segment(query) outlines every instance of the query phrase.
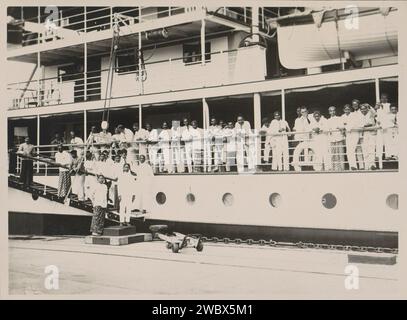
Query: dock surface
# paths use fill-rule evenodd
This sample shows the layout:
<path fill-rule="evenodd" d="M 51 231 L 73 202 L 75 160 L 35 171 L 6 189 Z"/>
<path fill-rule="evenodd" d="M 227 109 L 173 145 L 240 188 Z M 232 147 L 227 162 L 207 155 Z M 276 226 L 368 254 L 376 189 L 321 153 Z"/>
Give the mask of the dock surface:
<path fill-rule="evenodd" d="M 392 298 L 400 295 L 398 276 L 399 268 L 398 263 L 394 265 L 383 265 L 352 263 L 358 273 L 358 289 L 348 290 L 345 285 L 349 276 L 346 270 L 348 265 L 348 252 L 317 249 L 309 249 L 205 243 L 204 250 L 199 252 L 192 248 L 184 249 L 176 255 L 166 248 L 164 241 L 157 241 L 131 244 L 119 247 L 85 244 L 83 237 L 40 237 L 14 236 L 9 238 L 9 295 L 127 295 L 131 298 L 166 299 L 188 298 L 193 299 L 203 298 L 212 299 L 224 298 L 261 299 L 288 298 L 370 298 Z M 45 268 L 50 265 L 57 266 L 59 273 L 59 289 L 46 290 L 44 283 L 46 277 Z"/>

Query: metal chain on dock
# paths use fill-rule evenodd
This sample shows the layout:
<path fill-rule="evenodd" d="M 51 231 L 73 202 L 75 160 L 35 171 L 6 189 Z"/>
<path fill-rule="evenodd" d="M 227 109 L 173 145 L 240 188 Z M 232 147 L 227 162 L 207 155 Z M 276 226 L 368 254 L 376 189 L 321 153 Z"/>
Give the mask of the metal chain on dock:
<path fill-rule="evenodd" d="M 260 240 L 248 239 L 243 240 L 239 238 L 232 239 L 227 237 L 222 238 L 214 237 L 208 237 L 202 236 L 201 239 L 205 242 L 215 243 L 234 244 L 238 245 L 242 244 L 262 246 L 279 247 L 293 247 L 305 249 L 321 249 L 330 250 L 347 251 L 364 252 L 385 253 L 398 254 L 398 249 L 396 248 L 375 247 L 369 246 L 359 246 L 351 245 L 333 244 L 329 244 L 306 242 L 285 242 L 275 241 L 271 239 L 270 240 L 258 239 Z"/>

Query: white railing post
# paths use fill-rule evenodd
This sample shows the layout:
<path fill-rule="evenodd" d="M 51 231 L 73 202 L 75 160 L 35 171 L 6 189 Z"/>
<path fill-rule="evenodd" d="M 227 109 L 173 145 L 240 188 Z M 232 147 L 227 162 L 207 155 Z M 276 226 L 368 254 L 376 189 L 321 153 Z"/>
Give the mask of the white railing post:
<path fill-rule="evenodd" d="M 110 29 L 113 29 L 113 7 L 110 7 Z"/>
<path fill-rule="evenodd" d="M 87 101 L 87 91 L 88 65 L 88 50 L 87 41 L 85 41 L 84 46 L 84 72 L 83 76 L 84 80 L 83 95 L 84 101 Z"/>
<path fill-rule="evenodd" d="M 86 144 L 87 138 L 87 112 L 86 110 L 82 111 L 85 113 L 83 114 L 84 120 L 84 141 Z M 86 145 L 85 147 L 85 156 L 86 154 Z"/>
<path fill-rule="evenodd" d="M 41 55 L 40 51 L 37 51 L 37 69 L 36 69 L 38 73 L 37 80 L 37 106 L 38 108 L 41 104 L 41 96 L 40 98 L 41 92 L 41 73 L 42 75 L 40 56 Z"/>
<path fill-rule="evenodd" d="M 139 115 L 139 129 L 143 128 L 142 127 L 142 104 L 139 104 L 139 111 L 138 109 Z"/>
<path fill-rule="evenodd" d="M 379 78 L 375 78 L 375 95 L 376 99 L 375 103 L 376 102 L 380 101 L 380 85 Z"/>
<path fill-rule="evenodd" d="M 140 31 L 138 34 L 138 77 L 139 85 L 140 95 L 143 94 L 143 84 L 142 63 L 141 57 L 142 51 L 142 34 Z"/>
<path fill-rule="evenodd" d="M 87 8 L 85 5 L 84 10 L 84 30 L 83 30 L 86 34 L 87 32 Z"/>
<path fill-rule="evenodd" d="M 37 114 L 37 134 L 36 141 L 38 147 L 40 144 L 40 115 Z M 37 173 L 39 173 L 40 169 L 40 163 L 41 162 L 37 161 Z M 39 153 L 40 149 L 38 149 L 38 155 L 39 157 Z"/>
<path fill-rule="evenodd" d="M 260 93 L 254 93 L 253 96 L 253 102 L 254 122 L 254 132 L 252 133 L 256 134 L 260 131 L 261 127 L 261 97 Z M 255 165 L 260 165 L 261 163 L 261 144 L 260 137 L 254 137 L 252 142 L 254 141 L 256 145 L 256 158 Z"/>
<path fill-rule="evenodd" d="M 286 121 L 285 120 L 286 115 L 285 100 L 285 89 L 282 89 L 281 92 L 281 108 L 282 120 Z"/>
<path fill-rule="evenodd" d="M 205 31 L 205 19 L 202 19 L 201 22 L 201 30 L 200 34 L 201 48 L 201 65 L 204 66 L 205 66 Z"/>

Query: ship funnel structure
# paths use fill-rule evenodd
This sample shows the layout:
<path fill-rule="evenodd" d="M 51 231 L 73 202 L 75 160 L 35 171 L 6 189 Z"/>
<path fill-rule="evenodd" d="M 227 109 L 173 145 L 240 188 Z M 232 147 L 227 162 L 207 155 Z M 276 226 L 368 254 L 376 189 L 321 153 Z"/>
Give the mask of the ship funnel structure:
<path fill-rule="evenodd" d="M 349 7 L 343 8 L 316 10 L 309 8 L 303 12 L 299 12 L 267 20 L 271 29 L 277 29 L 277 34 L 280 60 L 283 66 L 288 69 L 319 68 L 323 66 L 344 63 L 351 57 L 353 61 L 359 62 L 370 59 L 389 57 L 394 57 L 398 55 L 398 36 L 397 32 L 398 22 L 398 8 L 389 8 L 385 10 L 381 8 L 366 8 Z"/>

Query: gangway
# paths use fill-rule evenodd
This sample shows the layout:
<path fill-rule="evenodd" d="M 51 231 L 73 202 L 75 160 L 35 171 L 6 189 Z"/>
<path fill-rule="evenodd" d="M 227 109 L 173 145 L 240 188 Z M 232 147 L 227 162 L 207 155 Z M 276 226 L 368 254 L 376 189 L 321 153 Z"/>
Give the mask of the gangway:
<path fill-rule="evenodd" d="M 8 186 L 11 188 L 17 189 L 21 191 L 31 193 L 33 200 L 36 200 L 40 197 L 56 202 L 70 206 L 83 211 L 93 213 L 93 208 L 91 200 L 79 201 L 77 195 L 71 193 L 69 196 L 69 201 L 65 201 L 65 197 L 61 198 L 57 196 L 58 190 L 54 187 L 33 181 L 30 186 L 24 186 L 22 182 L 19 181 L 19 176 L 14 174 L 9 174 L 8 179 Z M 119 214 L 117 208 L 110 204 L 108 204 L 106 219 L 119 224 Z M 20 157 L 44 163 L 58 167 L 68 168 L 51 160 L 45 159 L 43 158 L 18 155 Z M 145 219 L 147 215 L 144 210 L 142 213 L 138 210 L 133 210 L 131 214 L 131 223 L 136 219 Z M 96 174 L 86 171 L 84 172 L 87 175 L 94 175 Z M 115 180 L 108 177 L 104 177 L 108 180 Z"/>

